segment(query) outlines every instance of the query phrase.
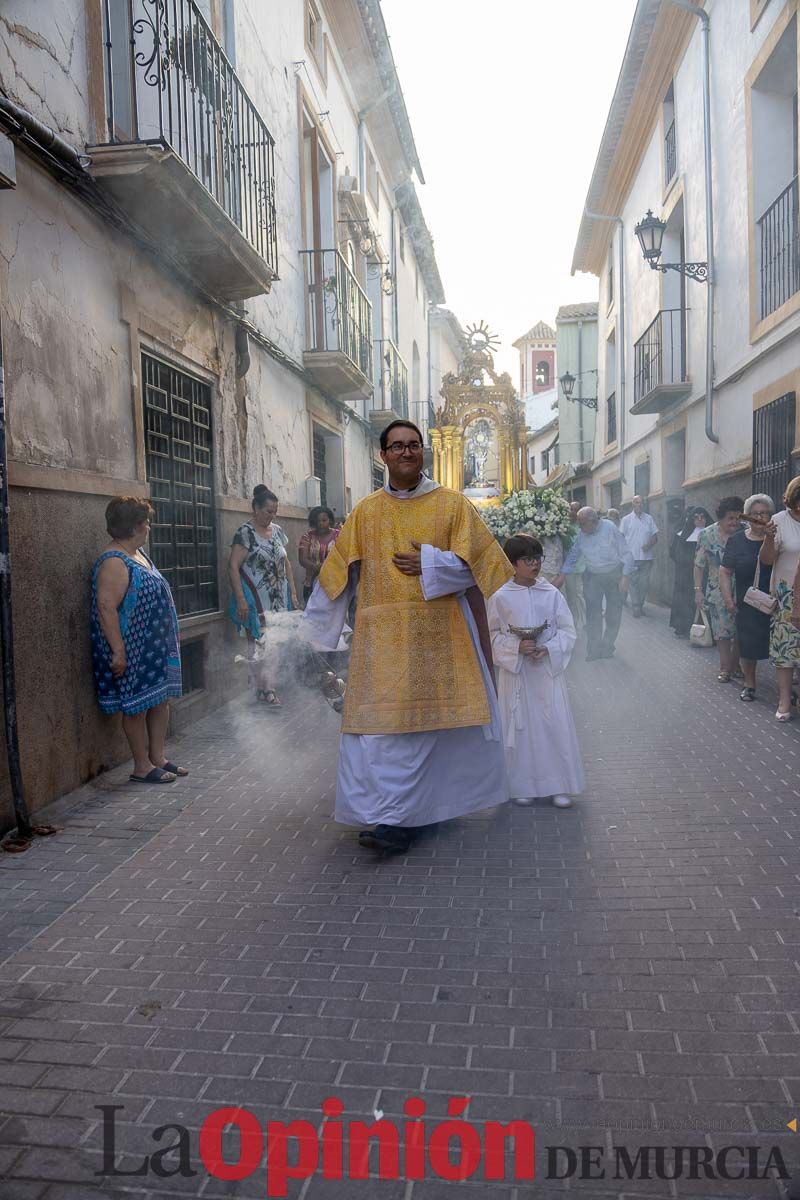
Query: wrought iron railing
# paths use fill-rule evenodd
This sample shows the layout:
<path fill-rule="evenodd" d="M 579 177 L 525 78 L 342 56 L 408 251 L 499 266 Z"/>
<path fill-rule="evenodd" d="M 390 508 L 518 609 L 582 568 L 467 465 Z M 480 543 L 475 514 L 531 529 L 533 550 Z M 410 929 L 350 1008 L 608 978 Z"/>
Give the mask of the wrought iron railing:
<path fill-rule="evenodd" d="M 665 136 L 664 161 L 665 171 L 665 183 L 669 183 L 674 178 L 677 169 L 676 146 L 676 125 L 674 119 L 668 129 Z"/>
<path fill-rule="evenodd" d="M 278 263 L 275 195 L 274 140 L 194 0 L 103 0 L 108 138 L 111 143 L 167 145 L 181 159 L 266 262 L 277 272 Z"/>
<path fill-rule="evenodd" d="M 375 342 L 379 358 L 380 382 L 380 408 L 391 409 L 397 416 L 407 419 L 409 402 L 408 369 L 393 341 L 386 339 Z"/>
<path fill-rule="evenodd" d="M 617 416 L 616 393 L 612 392 L 607 399 L 606 440 L 606 445 L 612 445 L 617 439 Z"/>
<path fill-rule="evenodd" d="M 313 352 L 340 351 L 369 380 L 373 380 L 372 305 L 339 250 L 331 250 L 301 251 L 305 266 L 305 277 L 308 306 L 309 349 Z"/>
<path fill-rule="evenodd" d="M 634 404 L 638 403 L 655 388 L 662 385 L 686 382 L 685 323 L 685 309 L 680 309 L 661 310 L 634 347 Z"/>
<path fill-rule="evenodd" d="M 757 222 L 759 237 L 760 259 L 760 302 L 762 319 L 775 311 L 800 289 L 800 221 L 798 217 L 798 178 L 795 177 Z"/>

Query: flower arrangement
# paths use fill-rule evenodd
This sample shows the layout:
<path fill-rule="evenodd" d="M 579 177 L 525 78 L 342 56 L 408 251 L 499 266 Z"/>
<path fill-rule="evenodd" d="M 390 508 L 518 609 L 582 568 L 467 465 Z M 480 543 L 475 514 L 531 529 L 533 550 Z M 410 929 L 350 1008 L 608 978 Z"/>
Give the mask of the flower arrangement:
<path fill-rule="evenodd" d="M 495 537 L 501 541 L 518 533 L 529 533 L 540 539 L 559 537 L 566 551 L 575 534 L 568 503 L 557 489 L 544 488 L 537 490 L 512 492 L 498 507 L 479 510 L 482 517 Z"/>

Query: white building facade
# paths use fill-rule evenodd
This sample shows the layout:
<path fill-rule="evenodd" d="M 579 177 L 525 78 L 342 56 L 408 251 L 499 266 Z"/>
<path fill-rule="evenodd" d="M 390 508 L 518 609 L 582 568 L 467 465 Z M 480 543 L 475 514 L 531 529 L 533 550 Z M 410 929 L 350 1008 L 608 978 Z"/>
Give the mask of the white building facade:
<path fill-rule="evenodd" d="M 126 756 L 119 732 L 95 707 L 86 633 L 89 567 L 105 541 L 103 512 L 111 494 L 148 495 L 157 509 L 150 550 L 173 587 L 181 620 L 186 696 L 174 708 L 178 724 L 240 691 L 228 621 L 226 563 L 233 530 L 248 516 L 253 486 L 264 482 L 279 497 L 279 519 L 295 548 L 310 505 L 321 500 L 341 518 L 383 479 L 377 435 L 396 414 L 429 425 L 431 312 L 445 297 L 416 185 L 424 180 L 378 0 L 180 0 L 166 5 L 145 0 L 5 0 L 0 41 L 0 186 L 0 232 L 0 299 L 8 412 L 14 588 L 21 653 L 19 711 L 23 746 L 52 748 L 24 762 L 32 796 L 43 804 Z M 35 633 L 52 619 L 76 635 L 60 641 L 49 671 L 66 685 L 41 695 Z M 45 512 L 57 515 L 61 534 L 47 561 L 30 553 Z"/>
<path fill-rule="evenodd" d="M 785 483 L 797 472 L 800 443 L 796 397 L 800 378 L 800 258 L 798 254 L 797 0 L 707 1 L 710 141 L 706 142 L 704 120 L 705 43 L 701 19 L 668 0 L 640 0 L 587 198 L 572 267 L 599 276 L 598 416 L 594 447 L 593 500 L 600 507 L 628 505 L 634 493 L 644 494 L 661 528 L 669 535 L 688 502 L 712 508 L 724 495 L 766 491 L 779 503 Z M 654 271 L 645 261 L 633 230 L 650 210 L 665 223 L 661 264 L 682 264 L 683 270 Z M 655 586 L 668 591 L 667 537 L 662 537 Z M 694 264 L 709 264 L 711 284 L 696 281 Z M 709 263 L 709 214 L 714 238 Z M 710 166 L 711 190 L 706 192 L 707 162 Z"/>

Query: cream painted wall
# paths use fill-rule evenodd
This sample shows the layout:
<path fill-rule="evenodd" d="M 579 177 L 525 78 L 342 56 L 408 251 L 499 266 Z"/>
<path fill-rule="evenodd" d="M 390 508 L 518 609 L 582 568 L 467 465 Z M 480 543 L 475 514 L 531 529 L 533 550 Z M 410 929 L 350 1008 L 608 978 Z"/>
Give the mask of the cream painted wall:
<path fill-rule="evenodd" d="M 686 479 L 722 475 L 751 457 L 753 393 L 796 367 L 800 350 L 800 315 L 791 316 L 765 337 L 751 345 L 749 301 L 750 286 L 747 129 L 745 115 L 745 77 L 786 5 L 776 2 L 768 5 L 754 32 L 750 30 L 749 5 L 715 0 L 707 6 L 711 22 L 712 128 L 716 257 L 715 372 L 714 424 L 720 440 L 715 445 L 704 436 L 704 407 L 707 286 L 686 281 L 688 371 L 692 384 L 691 397 L 658 415 L 631 416 L 635 385 L 634 344 L 662 306 L 666 278 L 644 264 L 633 229 L 649 208 L 665 217 L 679 195 L 683 196 L 687 261 L 706 259 L 706 244 L 702 107 L 702 62 L 699 24 L 674 77 L 677 142 L 677 180 L 665 197 L 662 175 L 662 127 L 657 120 L 624 205 L 625 243 L 627 409 L 624 501 L 633 496 L 634 462 L 645 453 L 651 457 L 651 492 L 662 488 L 662 448 L 660 426 L 686 411 Z M 600 397 L 606 394 L 604 346 L 608 332 L 618 318 L 616 302 L 609 313 L 601 302 L 599 328 Z M 605 481 L 617 455 L 605 454 L 605 412 L 600 411 L 595 440 L 596 473 Z M 600 276 L 600 297 L 607 296 L 606 268 Z M 731 486 L 720 480 L 719 495 Z"/>

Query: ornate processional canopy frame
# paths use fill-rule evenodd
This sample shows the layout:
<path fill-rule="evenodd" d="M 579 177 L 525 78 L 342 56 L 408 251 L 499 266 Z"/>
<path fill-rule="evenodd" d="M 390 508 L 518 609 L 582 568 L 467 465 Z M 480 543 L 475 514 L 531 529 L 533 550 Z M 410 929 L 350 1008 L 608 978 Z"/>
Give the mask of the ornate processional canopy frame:
<path fill-rule="evenodd" d="M 493 352 L 500 340 L 482 323 L 467 328 L 467 348 L 459 375 L 448 373 L 443 379 L 441 394 L 446 403 L 437 413 L 436 425 L 430 430 L 434 459 L 434 477 L 445 486 L 461 491 L 464 486 L 464 446 L 466 429 L 476 420 L 486 419 L 496 431 L 502 487 L 505 494 L 527 488 L 527 432 L 524 407 L 517 395 L 508 372 L 498 375 L 494 368 Z"/>

